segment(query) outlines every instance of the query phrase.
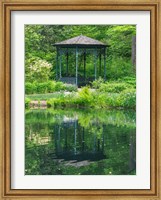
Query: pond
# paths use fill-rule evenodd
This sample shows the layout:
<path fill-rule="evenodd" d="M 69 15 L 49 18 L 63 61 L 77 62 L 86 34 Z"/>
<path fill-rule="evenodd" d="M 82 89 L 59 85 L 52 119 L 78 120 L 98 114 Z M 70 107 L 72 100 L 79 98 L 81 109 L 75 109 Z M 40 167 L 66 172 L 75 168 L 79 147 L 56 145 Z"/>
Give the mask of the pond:
<path fill-rule="evenodd" d="M 136 175 L 136 113 L 132 110 L 85 110 L 81 109 L 69 110 L 63 110 L 46 109 L 42 110 L 32 110 L 26 111 L 25 122 L 25 174 L 28 175 Z"/>

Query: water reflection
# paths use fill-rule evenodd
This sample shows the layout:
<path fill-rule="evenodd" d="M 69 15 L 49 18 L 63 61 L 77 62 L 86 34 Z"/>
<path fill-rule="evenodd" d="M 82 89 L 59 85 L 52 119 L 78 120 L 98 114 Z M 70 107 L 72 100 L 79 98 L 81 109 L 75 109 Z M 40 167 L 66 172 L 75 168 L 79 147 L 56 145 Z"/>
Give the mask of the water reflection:
<path fill-rule="evenodd" d="M 116 175 L 135 174 L 135 145 L 136 140 L 135 133 L 135 113 L 132 111 L 113 111 L 91 110 L 78 110 L 74 111 L 70 110 L 63 111 L 63 110 L 34 110 L 26 113 L 26 154 L 25 158 L 26 174 L 46 174 L 79 175 L 83 174 L 90 175 Z"/>

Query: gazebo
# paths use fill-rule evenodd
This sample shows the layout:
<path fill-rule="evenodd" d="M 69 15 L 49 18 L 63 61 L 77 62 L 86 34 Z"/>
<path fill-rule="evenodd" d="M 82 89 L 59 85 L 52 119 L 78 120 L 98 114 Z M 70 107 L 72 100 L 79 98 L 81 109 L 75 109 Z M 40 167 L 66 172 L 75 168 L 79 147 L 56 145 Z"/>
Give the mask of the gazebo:
<path fill-rule="evenodd" d="M 106 49 L 107 45 L 97 40 L 81 35 L 76 37 L 53 44 L 56 48 L 57 53 L 56 62 L 56 76 L 57 80 L 68 83 L 78 85 L 76 86 L 82 85 L 88 82 L 89 80 L 86 76 L 86 65 L 87 55 L 93 55 L 93 80 L 95 80 L 99 77 L 104 77 L 102 78 L 106 79 Z M 70 77 L 69 74 L 69 65 L 71 62 L 69 64 L 69 57 L 70 55 L 74 55 L 74 61 L 72 59 L 72 63 L 74 62 L 75 64 L 75 76 Z M 83 76 L 78 76 L 79 68 L 79 58 L 81 55 L 81 64 L 83 61 Z M 62 57 L 64 58 L 65 62 L 66 73 L 62 77 L 62 68 L 64 67 L 62 61 Z M 98 65 L 98 58 L 99 60 L 99 68 Z M 102 60 L 102 56 L 103 58 L 103 63 Z"/>

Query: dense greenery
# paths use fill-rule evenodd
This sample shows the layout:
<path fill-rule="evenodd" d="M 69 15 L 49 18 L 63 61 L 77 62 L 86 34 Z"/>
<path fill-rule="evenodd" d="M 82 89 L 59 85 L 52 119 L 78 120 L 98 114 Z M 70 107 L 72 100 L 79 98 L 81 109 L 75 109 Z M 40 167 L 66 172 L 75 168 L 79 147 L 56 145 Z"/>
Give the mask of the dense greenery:
<path fill-rule="evenodd" d="M 29 107 L 30 100 L 47 100 L 47 103 L 48 107 L 56 108 L 61 107 L 72 107 L 86 107 L 99 108 L 116 107 L 120 107 L 131 108 L 135 109 L 136 103 L 136 83 L 134 78 L 125 78 L 124 80 L 110 81 L 105 82 L 103 79 L 99 78 L 99 79 L 91 83 L 91 87 L 87 86 L 83 87 L 77 92 L 76 93 L 77 89 L 75 86 L 69 85 L 64 84 L 60 82 L 54 82 L 38 83 L 39 87 L 36 88 L 39 88 L 43 85 L 41 93 L 45 93 L 50 91 L 55 93 L 48 94 L 44 95 L 43 94 L 39 95 L 27 95 L 26 106 L 27 107 Z M 38 91 L 34 93 L 38 93 L 41 91 L 39 90 L 33 89 L 33 91 L 31 87 L 32 94 L 34 91 Z M 32 85 L 34 89 L 35 87 L 36 83 L 32 83 L 28 85 Z M 27 91 L 25 92 L 28 93 L 30 88 L 26 87 Z M 57 93 L 54 91 L 63 91 L 61 92 L 57 92 Z M 70 91 L 70 93 L 69 93 L 64 91 Z M 51 90 L 48 90 L 49 86 Z M 53 86 L 52 90 L 51 86 Z"/>
<path fill-rule="evenodd" d="M 94 108 L 101 108 L 116 107 L 120 107 L 131 108 L 135 109 L 136 99 L 135 91 L 134 89 L 128 90 L 126 90 L 118 94 L 103 93 L 99 93 L 94 91 L 91 91 L 88 87 L 84 87 L 77 95 L 73 94 L 73 93 L 69 95 L 65 95 L 60 97 L 54 98 L 47 100 L 47 103 L 48 107 L 56 108 L 61 107 L 63 108 L 66 107 L 70 108 L 75 107 L 80 107 L 89 108 L 87 107 Z"/>
<path fill-rule="evenodd" d="M 36 81 L 35 81 L 31 83 L 30 82 L 26 82 L 25 85 L 25 93 L 28 94 L 40 94 L 51 93 L 61 91 L 67 91 L 71 92 L 73 91 L 77 91 L 77 87 L 75 85 L 69 84 L 64 84 L 61 82 L 52 81 L 42 82 L 41 83 Z"/>
<path fill-rule="evenodd" d="M 25 87 L 25 91 L 27 98 L 24 105 L 29 108 L 30 100 L 48 100 L 48 106 L 53 108 L 58 107 L 118 107 L 135 108 L 136 100 L 135 101 L 136 96 L 135 92 L 136 88 L 135 73 L 131 60 L 132 42 L 132 38 L 136 33 L 136 27 L 132 25 L 64 25 L 25 25 L 25 51 L 26 55 L 25 64 L 25 74 L 26 78 Z M 106 83 L 101 77 L 93 82 L 88 82 L 88 85 L 77 92 L 77 88 L 75 85 L 65 84 L 56 80 L 56 48 L 51 44 L 77 36 L 82 34 L 103 42 L 108 45 L 106 64 L 107 68 L 106 72 L 107 79 Z M 86 78 L 91 78 L 94 76 L 93 59 L 93 55 L 87 53 Z M 75 63 L 73 62 L 75 55 L 71 54 L 69 57 L 69 72 L 68 76 L 75 76 Z M 78 76 L 82 76 L 83 71 L 82 56 L 80 53 L 79 58 Z M 62 57 L 62 77 L 65 73 L 65 66 L 66 58 Z M 68 96 L 67 92 L 71 92 Z M 43 94 L 41 95 L 35 95 L 37 94 Z"/>
<path fill-rule="evenodd" d="M 41 82 L 51 79 L 55 79 L 56 71 L 56 49 L 52 44 L 83 34 L 84 35 L 90 37 L 108 44 L 107 53 L 106 66 L 107 64 L 107 79 L 116 79 L 127 76 L 135 76 L 135 72 L 132 65 L 131 60 L 132 38 L 136 33 L 136 26 L 132 25 L 25 25 L 25 47 L 26 57 L 25 62 L 26 82 L 32 82 L 35 80 Z M 87 61 L 86 74 L 88 78 L 94 75 L 93 60 L 92 55 L 88 55 Z M 75 55 L 69 55 L 69 76 L 75 75 L 75 69 L 73 59 Z M 81 77 L 83 70 L 82 61 L 82 57 L 80 54 L 79 59 L 79 63 L 80 63 L 78 72 Z M 64 58 L 62 62 L 62 67 L 66 63 L 66 58 Z M 65 72 L 65 68 L 62 68 L 62 76 Z"/>

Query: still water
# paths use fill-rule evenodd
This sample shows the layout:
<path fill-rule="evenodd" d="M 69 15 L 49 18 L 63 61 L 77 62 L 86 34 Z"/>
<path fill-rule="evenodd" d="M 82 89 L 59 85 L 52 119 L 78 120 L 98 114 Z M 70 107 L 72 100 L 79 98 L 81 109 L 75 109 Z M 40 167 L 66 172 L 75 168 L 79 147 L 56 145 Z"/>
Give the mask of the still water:
<path fill-rule="evenodd" d="M 122 110 L 58 110 L 46 109 L 48 110 L 34 110 L 26 111 L 25 122 L 25 174 L 28 175 L 130 175 L 136 175 L 136 114 L 134 111 Z"/>

